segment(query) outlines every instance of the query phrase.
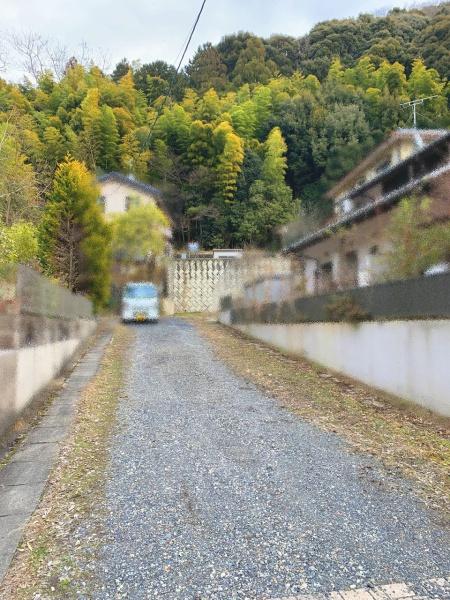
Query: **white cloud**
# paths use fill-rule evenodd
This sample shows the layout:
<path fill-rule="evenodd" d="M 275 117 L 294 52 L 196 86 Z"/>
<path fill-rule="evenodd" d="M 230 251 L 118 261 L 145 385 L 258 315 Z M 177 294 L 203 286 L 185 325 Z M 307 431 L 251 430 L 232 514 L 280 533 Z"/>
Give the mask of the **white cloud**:
<path fill-rule="evenodd" d="M 73 48 L 83 41 L 93 48 L 101 48 L 108 52 L 114 64 L 123 57 L 149 62 L 158 59 L 174 62 L 192 24 L 200 5 L 200 0 L 80 0 L 76 2 L 65 0 L 0 0 L 0 20 L 2 31 L 34 31 Z M 303 3 L 296 0 L 208 0 L 205 11 L 193 41 L 191 55 L 199 44 L 207 41 L 218 42 L 223 35 L 244 29 L 265 36 L 275 33 L 284 33 L 296 36 L 304 34 L 315 22 L 337 17 L 354 16 L 361 12 L 374 10 L 385 5 L 386 0 L 351 0 L 335 2 L 328 0 L 316 3 Z"/>

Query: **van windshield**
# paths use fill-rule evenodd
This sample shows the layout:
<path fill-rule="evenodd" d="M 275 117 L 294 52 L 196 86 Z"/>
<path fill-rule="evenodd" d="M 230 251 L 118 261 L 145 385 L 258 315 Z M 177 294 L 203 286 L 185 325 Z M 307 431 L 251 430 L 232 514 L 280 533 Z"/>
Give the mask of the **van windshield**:
<path fill-rule="evenodd" d="M 133 299 L 147 299 L 156 298 L 158 294 L 157 288 L 153 286 L 149 285 L 143 285 L 141 286 L 127 286 L 124 291 L 124 298 Z"/>

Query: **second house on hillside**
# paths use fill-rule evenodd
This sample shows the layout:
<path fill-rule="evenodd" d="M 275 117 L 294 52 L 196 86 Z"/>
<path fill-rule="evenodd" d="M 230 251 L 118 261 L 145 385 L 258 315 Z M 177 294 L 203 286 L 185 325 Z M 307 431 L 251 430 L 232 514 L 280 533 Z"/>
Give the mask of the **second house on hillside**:
<path fill-rule="evenodd" d="M 431 202 L 429 213 L 430 224 L 450 220 L 450 132 L 446 130 L 431 130 L 401 129 L 394 132 L 330 190 L 326 196 L 333 202 L 333 214 L 327 222 L 307 230 L 302 219 L 283 228 L 284 251 L 299 258 L 302 265 L 306 294 L 313 294 L 330 292 L 336 290 L 371 285 L 383 278 L 383 255 L 392 249 L 386 235 L 392 215 L 392 210 L 404 197 L 429 198 Z"/>

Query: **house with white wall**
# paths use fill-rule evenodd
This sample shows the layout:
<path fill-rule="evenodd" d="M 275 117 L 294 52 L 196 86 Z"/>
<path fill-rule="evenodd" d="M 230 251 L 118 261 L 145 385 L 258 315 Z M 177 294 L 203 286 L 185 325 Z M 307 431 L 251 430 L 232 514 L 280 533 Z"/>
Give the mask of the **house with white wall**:
<path fill-rule="evenodd" d="M 313 294 L 348 288 L 370 285 L 379 279 L 383 269 L 382 255 L 390 248 L 386 230 L 392 216 L 392 210 L 404 197 L 411 195 L 431 197 L 431 214 L 433 219 L 450 219 L 450 131 L 436 129 L 432 130 L 400 129 L 394 132 L 330 190 L 326 196 L 333 202 L 333 216 L 321 225 L 305 233 L 301 222 L 289 224 L 284 231 L 284 252 L 296 255 L 302 263 L 306 293 Z"/>
<path fill-rule="evenodd" d="M 166 215 L 171 222 L 163 200 L 163 195 L 159 189 L 147 183 L 142 182 L 131 175 L 126 175 L 116 172 L 110 172 L 98 177 L 97 181 L 101 191 L 100 199 L 99 199 L 101 206 L 106 218 L 111 218 L 115 215 L 125 213 L 134 205 L 145 205 L 152 204 L 158 206 Z M 172 236 L 172 228 L 167 228 L 164 233 L 168 242 Z"/>
<path fill-rule="evenodd" d="M 98 177 L 97 182 L 100 189 L 100 196 L 99 200 L 106 219 L 111 220 L 115 216 L 126 213 L 132 207 L 138 205 L 156 205 L 168 218 L 170 224 L 172 222 L 164 203 L 163 195 L 159 189 L 132 176 L 116 172 L 110 172 Z M 112 279 L 113 283 L 112 294 L 114 301 L 118 302 L 121 288 L 126 282 L 131 281 L 151 280 L 159 284 L 163 284 L 165 276 L 165 260 L 173 254 L 172 239 L 172 230 L 170 226 L 162 230 L 166 240 L 164 256 L 156 257 L 144 257 L 135 260 L 133 264 L 121 261 L 120 257 L 115 257 L 112 268 Z"/>
<path fill-rule="evenodd" d="M 97 181 L 101 191 L 100 201 L 103 209 L 106 216 L 126 212 L 131 206 L 136 198 L 143 204 L 155 204 L 165 212 L 163 205 L 162 194 L 160 190 L 149 184 L 140 181 L 131 175 L 126 175 L 116 172 L 111 172 L 98 177 Z"/>

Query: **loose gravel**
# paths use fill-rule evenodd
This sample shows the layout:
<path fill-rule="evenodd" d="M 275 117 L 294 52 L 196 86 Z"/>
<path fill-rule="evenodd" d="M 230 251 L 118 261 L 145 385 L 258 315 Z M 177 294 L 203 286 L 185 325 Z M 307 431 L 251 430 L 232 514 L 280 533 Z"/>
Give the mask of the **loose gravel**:
<path fill-rule="evenodd" d="M 338 436 L 324 432 L 289 413 L 251 384 L 231 373 L 189 323 L 176 319 L 166 319 L 157 325 L 135 326 L 136 340 L 131 354 L 128 376 L 117 418 L 119 426 L 111 441 L 106 504 L 105 545 L 95 568 L 99 582 L 94 598 L 167 598 L 175 600 L 271 598 L 404 581 L 413 583 L 450 574 L 450 535 L 436 514 L 428 511 L 416 498 L 409 484 L 384 471 L 376 459 L 351 453 Z"/>

